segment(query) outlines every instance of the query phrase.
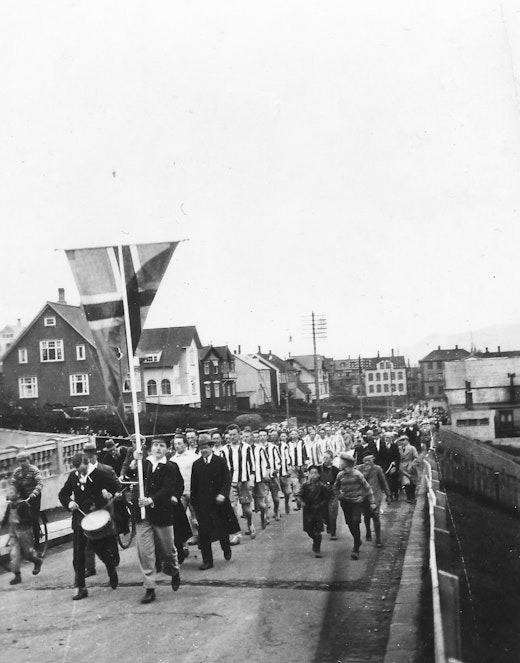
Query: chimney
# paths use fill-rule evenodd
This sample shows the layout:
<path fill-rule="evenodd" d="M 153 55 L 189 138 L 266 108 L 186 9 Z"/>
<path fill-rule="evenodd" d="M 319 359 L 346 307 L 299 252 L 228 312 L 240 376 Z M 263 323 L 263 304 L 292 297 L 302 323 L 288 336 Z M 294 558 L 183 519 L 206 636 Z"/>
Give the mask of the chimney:
<path fill-rule="evenodd" d="M 380 353 L 378 349 L 377 354 L 377 358 L 381 357 L 380 356 Z"/>
<path fill-rule="evenodd" d="M 238 345 L 238 354 L 241 354 L 241 345 Z"/>
<path fill-rule="evenodd" d="M 485 353 L 488 354 L 489 352 L 488 347 L 485 348 Z"/>
<path fill-rule="evenodd" d="M 17 326 L 21 326 L 21 318 L 17 318 Z"/>
<path fill-rule="evenodd" d="M 498 347 L 498 353 L 502 352 L 501 351 L 501 347 L 499 345 Z"/>
<path fill-rule="evenodd" d="M 439 344 L 438 348 L 439 352 L 441 350 L 441 346 Z"/>
<path fill-rule="evenodd" d="M 455 349 L 458 350 L 458 345 L 455 345 Z"/>
<path fill-rule="evenodd" d="M 58 288 L 58 303 L 65 304 L 66 304 L 65 296 L 65 292 L 64 288 Z"/>
<path fill-rule="evenodd" d="M 392 347 L 391 352 L 392 359 L 394 356 L 394 350 Z"/>
<path fill-rule="evenodd" d="M 261 347 L 259 344 L 258 349 L 258 354 L 261 354 Z"/>

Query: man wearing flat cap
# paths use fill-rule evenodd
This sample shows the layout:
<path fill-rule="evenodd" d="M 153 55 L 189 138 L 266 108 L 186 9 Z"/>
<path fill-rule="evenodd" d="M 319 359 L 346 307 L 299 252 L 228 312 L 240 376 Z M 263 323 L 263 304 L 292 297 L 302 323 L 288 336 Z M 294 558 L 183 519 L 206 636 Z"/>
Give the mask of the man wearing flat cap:
<path fill-rule="evenodd" d="M 26 450 L 20 450 L 16 457 L 19 465 L 14 471 L 10 482 L 13 490 L 19 495 L 21 500 L 26 500 L 31 511 L 32 517 L 34 541 L 34 547 L 37 553 L 39 548 L 39 517 L 41 502 L 41 494 L 43 486 L 43 479 L 38 467 L 31 463 L 31 454 Z"/>

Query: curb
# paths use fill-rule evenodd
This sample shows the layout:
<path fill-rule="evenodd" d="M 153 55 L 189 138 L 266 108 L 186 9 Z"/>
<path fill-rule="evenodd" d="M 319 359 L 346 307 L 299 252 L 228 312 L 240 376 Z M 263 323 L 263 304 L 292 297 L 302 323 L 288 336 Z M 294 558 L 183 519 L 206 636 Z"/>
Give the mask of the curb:
<path fill-rule="evenodd" d="M 402 569 L 402 574 L 390 626 L 390 633 L 386 648 L 384 663 L 410 663 L 417 660 L 422 648 L 420 627 L 423 608 L 421 604 L 422 589 L 424 584 L 424 576 L 425 566 L 428 562 L 427 555 L 427 535 L 424 514 L 426 499 L 425 481 L 421 480 Z"/>

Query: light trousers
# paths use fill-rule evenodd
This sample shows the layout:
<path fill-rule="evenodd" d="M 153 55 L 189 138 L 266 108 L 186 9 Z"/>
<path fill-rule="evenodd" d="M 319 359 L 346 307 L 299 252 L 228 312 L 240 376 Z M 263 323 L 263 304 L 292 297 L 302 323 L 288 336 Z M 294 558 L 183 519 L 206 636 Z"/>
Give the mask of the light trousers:
<path fill-rule="evenodd" d="M 172 569 L 172 575 L 179 574 L 179 566 L 177 549 L 174 544 L 174 532 L 173 525 L 165 526 L 158 526 L 151 524 L 146 518 L 137 524 L 136 529 L 136 542 L 140 569 L 144 577 L 144 581 L 143 585 L 145 589 L 152 589 L 156 587 L 156 545 L 160 549 L 161 559 Z"/>

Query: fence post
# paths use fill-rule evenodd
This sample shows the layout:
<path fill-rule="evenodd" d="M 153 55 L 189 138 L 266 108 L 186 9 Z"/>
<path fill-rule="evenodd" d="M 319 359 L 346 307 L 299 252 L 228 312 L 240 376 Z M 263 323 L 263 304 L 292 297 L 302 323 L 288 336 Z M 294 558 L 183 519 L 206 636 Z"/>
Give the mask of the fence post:
<path fill-rule="evenodd" d="M 444 569 L 449 568 L 451 560 L 451 544 L 450 531 L 436 527 L 434 529 L 435 545 L 438 568 L 442 568 Z"/>
<path fill-rule="evenodd" d="M 445 652 L 447 658 L 461 659 L 460 609 L 459 604 L 459 580 L 457 576 L 443 571 L 438 571 L 441 609 L 445 643 Z"/>
<path fill-rule="evenodd" d="M 434 507 L 434 513 L 435 527 L 441 529 L 447 529 L 446 508 L 436 505 Z"/>

